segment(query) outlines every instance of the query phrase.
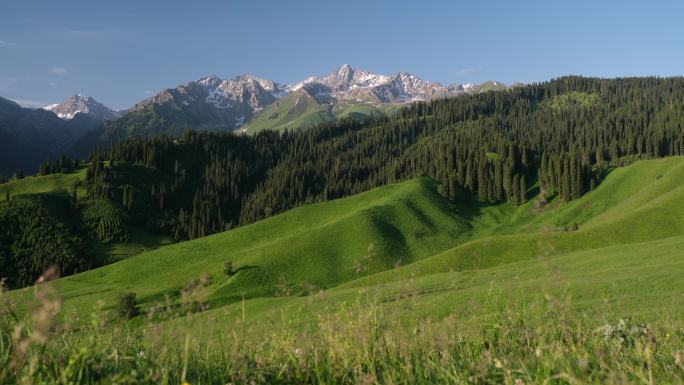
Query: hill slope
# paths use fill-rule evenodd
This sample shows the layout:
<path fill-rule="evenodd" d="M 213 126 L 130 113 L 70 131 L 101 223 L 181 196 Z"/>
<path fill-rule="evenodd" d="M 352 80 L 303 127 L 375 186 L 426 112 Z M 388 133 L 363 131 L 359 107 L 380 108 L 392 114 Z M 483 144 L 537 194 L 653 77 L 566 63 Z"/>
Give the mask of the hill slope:
<path fill-rule="evenodd" d="M 284 97 L 265 108 L 256 114 L 254 118 L 249 121 L 243 130 L 252 133 L 267 129 L 277 129 L 281 130 L 288 129 L 307 128 L 321 122 L 332 120 L 331 106 L 320 103 L 304 89 L 302 89 Z"/>
<path fill-rule="evenodd" d="M 255 133 L 267 129 L 280 130 L 287 130 L 306 129 L 320 123 L 333 121 L 338 118 L 351 118 L 359 121 L 363 121 L 372 115 L 391 114 L 402 107 L 396 104 L 382 104 L 378 103 L 372 104 L 340 104 L 320 103 L 305 89 L 300 89 L 270 105 L 257 113 L 240 131 L 250 133 Z"/>
<path fill-rule="evenodd" d="M 602 256 L 606 246 L 613 247 L 615 259 L 625 249 L 636 255 L 648 255 L 659 248 L 657 239 L 668 244 L 664 258 L 680 258 L 671 244 L 684 234 L 684 214 L 679 203 L 684 197 L 684 187 L 679 183 L 684 175 L 684 157 L 675 157 L 654 161 L 645 161 L 613 171 L 600 187 L 579 200 L 568 203 L 552 202 L 540 209 L 533 201 L 518 207 L 507 205 L 482 205 L 476 208 L 467 204 L 452 204 L 437 194 L 435 183 L 428 179 L 419 179 L 380 188 L 353 197 L 299 208 L 278 216 L 228 232 L 151 251 L 108 266 L 59 280 L 57 286 L 67 299 L 67 306 L 86 312 L 100 299 L 113 306 L 117 293 L 135 290 L 145 308 L 167 297 L 176 302 L 186 284 L 206 272 L 206 298 L 214 307 L 249 298 L 277 296 L 309 292 L 314 288 L 366 286 L 417 276 L 426 276 L 426 285 L 432 274 L 468 270 L 484 271 L 519 263 L 533 265 L 543 258 L 577 252 L 590 258 Z M 223 266 L 229 260 L 237 267 L 237 275 L 228 277 L 223 274 Z M 565 224 L 578 222 L 579 231 L 565 231 Z M 595 268 L 601 268 L 603 262 L 597 259 Z"/>
<path fill-rule="evenodd" d="M 574 201 L 561 204 L 551 202 L 550 207 L 539 209 L 536 200 L 504 213 L 500 208 L 484 208 L 479 218 L 499 218 L 484 229 L 492 235 L 460 245 L 455 248 L 408 266 L 355 283 L 364 284 L 442 272 L 480 269 L 542 256 L 557 255 L 582 250 L 596 249 L 613 245 L 638 243 L 684 235 L 684 208 L 679 203 L 684 197 L 684 187 L 681 183 L 684 177 L 684 157 L 673 157 L 655 161 L 642 161 L 630 166 L 614 170 L 597 189 Z M 575 222 L 579 229 L 575 231 L 567 231 Z"/>
<path fill-rule="evenodd" d="M 42 176 L 30 176 L 20 180 L 16 180 L 0 184 L 0 196 L 3 197 L 7 194 L 14 195 L 22 194 L 50 192 L 60 190 L 70 192 L 75 184 L 79 180 L 84 180 L 86 169 L 84 168 L 80 170 L 69 174 L 59 173 Z"/>
<path fill-rule="evenodd" d="M 232 302 L 242 297 L 269 296 L 308 290 L 312 287 L 328 288 L 369 273 L 390 269 L 399 264 L 409 263 L 445 250 L 466 239 L 470 228 L 467 221 L 457 216 L 449 202 L 437 194 L 434 182 L 428 179 L 418 179 L 399 184 L 391 185 L 349 198 L 299 208 L 278 216 L 227 232 L 159 249 L 105 267 L 62 279 L 57 284 L 67 297 L 77 297 L 73 304 L 82 309 L 91 307 L 99 298 L 111 303 L 120 291 L 135 290 L 143 302 L 150 303 L 168 295 L 174 298 L 187 283 L 205 272 L 211 277 L 210 296 L 214 303 Z M 234 277 L 227 277 L 222 273 L 226 261 L 232 261 L 238 272 Z"/>

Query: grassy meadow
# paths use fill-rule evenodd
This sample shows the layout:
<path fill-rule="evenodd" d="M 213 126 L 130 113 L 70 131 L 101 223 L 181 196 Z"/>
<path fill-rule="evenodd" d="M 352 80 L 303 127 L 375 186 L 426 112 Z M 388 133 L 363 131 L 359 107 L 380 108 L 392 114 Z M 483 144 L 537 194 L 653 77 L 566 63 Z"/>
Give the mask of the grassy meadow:
<path fill-rule="evenodd" d="M 15 195 L 31 193 L 40 193 L 49 192 L 57 190 L 72 191 L 74 184 L 80 179 L 85 177 L 86 168 L 79 169 L 81 170 L 66 174 L 60 173 L 42 176 L 29 176 L 19 180 L 15 180 L 0 184 L 0 196 L 4 199 L 7 193 L 11 196 Z"/>
<path fill-rule="evenodd" d="M 59 279 L 3 294 L 0 333 L 0 383 L 35 383 L 290 384 L 294 383 L 347 384 L 684 384 L 684 184 L 684 157 L 644 161 L 613 170 L 595 190 L 572 202 L 560 202 L 551 190 L 535 196 L 535 185 L 526 204 L 453 203 L 441 197 L 437 183 L 425 177 L 383 187 L 356 196 L 303 207 L 225 233 L 144 251 L 102 268 Z M 126 321 L 116 315 L 122 293 L 136 293 L 137 315 Z M 226 261 L 235 266 L 231 274 L 224 273 Z"/>

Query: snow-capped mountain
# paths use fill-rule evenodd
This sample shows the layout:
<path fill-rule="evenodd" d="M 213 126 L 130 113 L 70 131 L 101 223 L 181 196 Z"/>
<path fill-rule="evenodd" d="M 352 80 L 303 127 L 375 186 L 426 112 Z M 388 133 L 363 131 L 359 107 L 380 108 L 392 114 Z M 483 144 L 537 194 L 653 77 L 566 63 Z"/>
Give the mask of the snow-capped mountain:
<path fill-rule="evenodd" d="M 222 79 L 214 75 L 207 76 L 173 88 L 166 89 L 152 97 L 137 104 L 107 128 L 111 131 L 124 131 L 131 135 L 153 135 L 157 134 L 180 135 L 187 129 L 212 130 L 256 130 L 266 128 L 299 128 L 335 118 L 353 111 L 353 115 L 383 112 L 389 104 L 400 104 L 471 93 L 480 92 L 481 87 L 470 84 L 455 84 L 444 86 L 437 82 L 426 81 L 414 75 L 404 72 L 391 76 L 355 69 L 346 64 L 326 75 L 310 77 L 294 84 L 288 85 L 249 75 L 242 75 L 229 79 Z M 65 117 L 74 113 L 72 109 L 49 108 Z"/>
<path fill-rule="evenodd" d="M 312 95 L 320 101 L 328 101 L 333 99 L 339 102 L 356 103 L 402 103 L 418 101 L 425 101 L 436 97 L 453 96 L 465 93 L 469 90 L 460 85 L 452 85 L 446 88 L 437 82 L 426 81 L 406 72 L 402 72 L 394 76 L 371 73 L 363 70 L 356 70 L 346 64 L 324 77 L 311 77 L 290 87 L 293 92 L 304 87 L 313 91 Z"/>
<path fill-rule="evenodd" d="M 208 93 L 205 102 L 209 103 L 218 108 L 229 108 L 237 104 L 248 104 L 252 109 L 257 110 L 273 102 L 278 98 L 287 94 L 290 91 L 285 87 L 275 82 L 247 75 L 238 76 L 232 79 L 224 80 L 212 75 L 194 82 L 198 85 L 202 86 Z M 190 87 L 194 84 L 190 83 Z"/>
<path fill-rule="evenodd" d="M 342 94 L 353 89 L 364 88 L 372 88 L 389 82 L 392 78 L 384 75 L 376 74 L 361 70 L 355 70 L 346 63 L 337 70 L 326 76 L 320 77 L 311 77 L 290 87 L 293 92 L 304 87 L 314 84 L 322 85 L 328 88 L 330 93 Z"/>
<path fill-rule="evenodd" d="M 139 114 L 145 111 L 160 115 L 173 126 L 173 130 L 178 131 L 186 128 L 235 130 L 240 127 L 247 121 L 252 118 L 253 114 L 291 92 L 288 87 L 275 82 L 247 75 L 243 75 L 230 79 L 224 80 L 214 75 L 211 75 L 173 88 L 164 90 L 156 95 L 137 104 L 129 110 L 127 116 L 133 114 Z"/>
<path fill-rule="evenodd" d="M 98 102 L 90 96 L 78 94 L 67 99 L 63 102 L 59 104 L 54 104 L 43 107 L 44 109 L 52 112 L 62 119 L 67 120 L 71 120 L 78 114 L 82 114 L 89 115 L 100 120 L 111 120 L 121 116 L 118 112 L 111 109 Z"/>

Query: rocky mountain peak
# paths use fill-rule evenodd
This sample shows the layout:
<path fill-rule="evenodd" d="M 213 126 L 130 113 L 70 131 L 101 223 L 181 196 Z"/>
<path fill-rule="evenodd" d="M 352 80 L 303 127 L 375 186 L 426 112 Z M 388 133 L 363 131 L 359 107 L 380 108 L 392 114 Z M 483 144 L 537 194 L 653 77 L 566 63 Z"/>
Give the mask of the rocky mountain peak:
<path fill-rule="evenodd" d="M 338 70 L 336 75 L 337 79 L 346 84 L 348 84 L 353 81 L 354 73 L 354 71 L 349 64 L 344 64 Z"/>
<path fill-rule="evenodd" d="M 90 96 L 82 94 L 75 94 L 59 104 L 54 104 L 43 107 L 44 109 L 52 112 L 62 119 L 65 120 L 71 120 L 78 114 L 86 114 L 101 120 L 111 120 L 118 117 L 119 113 L 103 105 Z"/>

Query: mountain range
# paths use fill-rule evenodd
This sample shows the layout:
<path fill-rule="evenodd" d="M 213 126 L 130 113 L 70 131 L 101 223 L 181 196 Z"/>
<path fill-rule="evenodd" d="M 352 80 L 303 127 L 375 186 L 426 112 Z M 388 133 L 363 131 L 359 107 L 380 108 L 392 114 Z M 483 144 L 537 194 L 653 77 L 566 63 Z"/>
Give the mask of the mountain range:
<path fill-rule="evenodd" d="M 165 135 L 180 136 L 186 129 L 205 130 L 234 131 L 253 133 L 263 129 L 300 129 L 342 117 L 362 120 L 373 114 L 390 113 L 403 104 L 437 98 L 457 96 L 507 88 L 504 84 L 492 81 L 480 85 L 466 84 L 453 84 L 445 86 L 437 82 L 425 81 L 414 75 L 404 72 L 391 76 L 355 69 L 346 64 L 324 76 L 314 76 L 290 85 L 250 75 L 240 75 L 230 79 L 224 79 L 211 75 L 162 91 L 150 98 L 139 102 L 119 118 L 106 123 L 103 127 L 90 133 L 75 145 L 74 154 L 82 156 L 95 146 L 103 147 L 130 136 L 142 136 Z"/>
<path fill-rule="evenodd" d="M 49 105 L 37 110 L 22 108 L 14 102 L 4 99 L 0 103 L 0 139 L 13 145 L 0 158 L 0 174 L 6 174 L 21 168 L 28 172 L 34 172 L 40 162 L 66 153 L 78 157 L 86 156 L 93 148 L 106 146 L 131 136 L 147 137 L 161 134 L 179 136 L 187 129 L 202 130 L 233 131 L 253 133 L 263 129 L 300 129 L 339 118 L 350 118 L 362 120 L 373 114 L 389 114 L 404 104 L 414 102 L 508 88 L 501 83 L 492 81 L 479 85 L 467 84 L 453 84 L 445 86 L 437 82 L 426 81 L 414 75 L 404 72 L 391 76 L 355 69 L 346 64 L 324 76 L 313 76 L 294 84 L 288 85 L 250 75 L 240 75 L 228 80 L 211 75 L 162 91 L 124 111 L 117 111 L 107 107 L 89 96 L 77 94 L 58 104 Z"/>

